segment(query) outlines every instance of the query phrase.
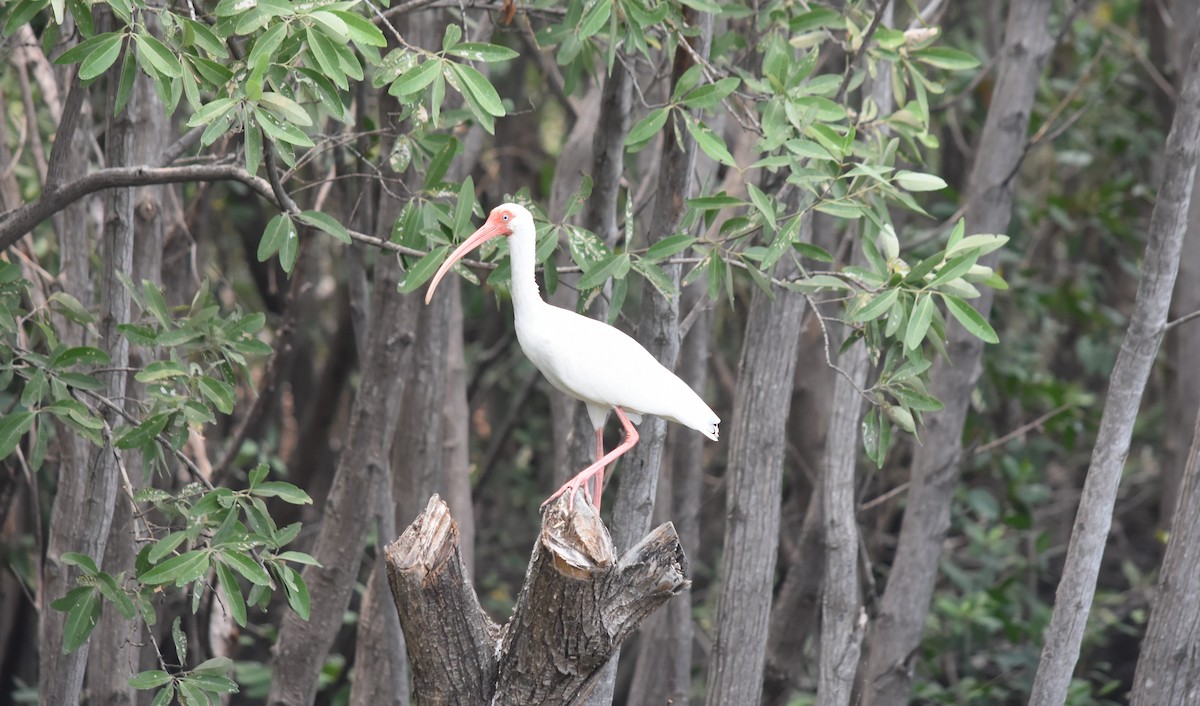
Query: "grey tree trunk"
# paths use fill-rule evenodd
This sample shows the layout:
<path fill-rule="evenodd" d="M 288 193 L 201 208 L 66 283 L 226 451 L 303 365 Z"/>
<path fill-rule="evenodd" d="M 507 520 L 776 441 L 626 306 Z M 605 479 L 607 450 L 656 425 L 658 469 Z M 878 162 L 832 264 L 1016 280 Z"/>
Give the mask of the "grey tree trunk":
<path fill-rule="evenodd" d="M 860 341 L 838 358 L 839 365 L 851 379 L 838 376 L 835 384 L 828 440 L 827 460 L 820 486 L 821 514 L 824 524 L 824 584 L 822 589 L 821 650 L 817 699 L 818 706 L 847 706 L 850 702 L 866 621 L 859 595 L 858 576 L 858 536 L 855 474 L 860 445 L 860 425 L 864 400 L 860 392 L 867 377 L 869 362 L 865 345 Z"/>
<path fill-rule="evenodd" d="M 1111 522 L 1115 500 L 1141 398 L 1162 339 L 1179 262 L 1200 150 L 1200 41 L 1191 50 L 1171 130 L 1167 139 L 1165 168 L 1150 223 L 1141 276 L 1130 322 L 1115 364 L 1089 468 L 1075 522 L 1052 617 L 1030 700 L 1031 706 L 1057 706 L 1064 703 L 1077 659 Z"/>
<path fill-rule="evenodd" d="M 895 558 L 869 639 L 862 700 L 865 706 L 902 706 L 908 703 L 912 682 L 912 658 L 919 643 L 932 596 L 945 534 L 949 526 L 951 501 L 961 472 L 962 434 L 971 394 L 980 374 L 983 344 L 956 323 L 947 324 L 947 348 L 952 365 L 941 359 L 933 365 L 931 392 L 946 405 L 943 411 L 926 416 L 922 443 L 914 452 L 911 484 Z M 1012 182 L 1025 150 L 1030 113 L 1044 62 L 1053 45 L 1048 22 L 1051 0 L 1014 0 L 1011 5 L 996 87 L 968 183 L 967 233 L 1005 232 L 1012 215 Z M 975 305 L 984 317 L 990 312 L 993 290 L 985 289 Z"/>
<path fill-rule="evenodd" d="M 44 602 L 40 630 L 39 697 L 47 703 L 72 704 L 79 702 L 89 649 L 87 644 L 68 654 L 62 652 L 66 614 L 50 609 L 47 603 L 65 594 L 74 583 L 74 575 L 59 560 L 64 552 L 79 552 L 103 562 L 113 517 L 118 475 L 115 450 L 108 444 L 98 449 L 89 449 L 84 441 L 73 443 L 79 466 L 62 466 L 51 516 L 42 578 Z M 99 375 L 106 384 L 105 395 L 112 400 L 121 400 L 125 393 L 129 350 L 127 341 L 117 332 L 117 325 L 130 319 L 130 296 L 115 274 L 131 272 L 133 252 L 133 201 L 131 190 L 116 190 L 108 197 L 101 256 L 106 265 L 100 284 L 99 346 L 111 357 L 111 371 Z M 132 131 L 117 127 L 109 137 L 107 158 L 111 164 L 128 164 L 132 157 Z M 111 429 L 119 423 L 115 413 L 106 409 L 103 416 Z M 81 96 L 84 89 L 75 84 L 72 91 Z M 86 257 L 86 231 L 81 245 Z"/>
<path fill-rule="evenodd" d="M 773 299 L 757 288 L 752 296 L 744 338 L 729 434 L 730 444 L 726 479 L 726 519 L 715 632 L 710 656 L 706 703 L 710 706 L 729 704 L 758 704 L 761 695 L 767 635 L 778 543 L 783 464 L 786 442 L 785 431 L 790 409 L 791 385 L 779 383 L 793 379 L 801 324 L 807 301 L 799 294 L 775 286 Z M 784 259 L 774 274 L 780 278 L 792 275 L 790 260 Z M 802 240 L 811 241 L 811 220 L 805 219 L 800 236 Z"/>
<path fill-rule="evenodd" d="M 1164 342 L 1167 359 L 1168 383 L 1165 387 L 1164 442 L 1164 459 L 1160 497 L 1160 528 L 1169 531 L 1188 457 L 1189 440 L 1191 429 L 1188 423 L 1192 411 L 1200 407 L 1200 376 L 1194 374 L 1194 361 L 1200 360 L 1200 326 L 1193 323 L 1170 330 Z M 1175 319 L 1200 310 L 1200 197 L 1200 185 L 1193 192 L 1188 231 L 1183 246 L 1179 273 L 1172 299 L 1170 317 Z M 1191 3 L 1176 1 L 1171 11 L 1175 24 L 1169 36 L 1176 46 L 1171 47 L 1175 67 L 1183 66 L 1200 29 L 1200 14 L 1191 11 Z"/>
<path fill-rule="evenodd" d="M 646 622 L 642 628 L 637 660 L 627 704 L 686 704 L 691 685 L 692 647 L 694 636 L 691 589 L 684 591 L 667 604 L 666 609 Z M 670 467 L 670 498 L 667 514 L 676 524 L 681 546 L 694 553 L 698 551 L 700 536 L 700 512 L 704 475 L 703 458 L 705 439 L 688 429 L 676 427 L 668 436 Z M 707 370 L 713 317 L 710 310 L 699 314 L 681 344 L 677 373 L 692 389 L 704 391 L 707 381 Z M 681 303 L 683 311 L 689 311 L 707 296 L 702 282 L 697 282 L 682 293 Z"/>
<path fill-rule="evenodd" d="M 1137 664 L 1131 701 L 1132 706 L 1186 706 L 1200 702 L 1200 646 L 1195 638 L 1200 631 L 1200 504 L 1200 407 L 1193 426 L 1193 437 L 1176 509 L 1175 517 L 1157 587 L 1148 628 Z"/>
<path fill-rule="evenodd" d="M 306 567 L 302 576 L 310 591 L 312 612 L 307 622 L 291 611 L 284 616 L 273 659 L 273 677 L 268 704 L 312 704 L 320 668 L 337 633 L 357 578 L 367 526 L 373 491 L 387 474 L 388 459 L 407 377 L 405 373 L 415 335 L 418 297 L 400 295 L 396 289 L 401 276 L 396 258 L 383 257 L 376 263 L 371 325 L 363 361 L 363 373 L 352 410 L 349 432 L 326 503 L 323 520 L 312 554 L 322 565 Z"/>
<path fill-rule="evenodd" d="M 666 437 L 666 420 L 653 416 L 644 418 L 639 431 L 640 442 L 619 461 L 621 476 L 612 516 L 615 546 L 623 552 L 650 528 Z M 661 158 L 657 179 L 656 200 L 646 243 L 651 244 L 675 234 L 686 209 L 686 199 L 692 192 L 696 153 L 696 142 L 687 132 L 665 130 L 663 134 Z M 666 298 L 651 286 L 645 286 L 642 293 L 641 310 L 636 338 L 666 368 L 673 369 L 680 349 L 678 296 Z M 686 21 L 699 33 L 689 39 L 693 51 L 701 57 L 708 57 L 712 36 L 712 18 L 711 14 L 688 11 Z M 594 706 L 604 706 L 612 702 L 619 656 L 618 649 L 603 672 L 598 686 L 588 703 Z M 672 84 L 694 63 L 691 52 L 681 47 L 676 50 L 672 75 Z M 681 265 L 663 265 L 664 271 L 678 289 L 681 276 Z"/>
<path fill-rule="evenodd" d="M 134 704 L 137 692 L 127 682 L 140 669 L 139 646 L 143 642 L 141 622 L 126 621 L 116 610 L 105 609 L 91 639 L 87 678 L 88 701 L 92 704 Z M 139 73 L 123 116 L 113 119 L 107 135 L 118 144 L 126 143 L 120 136 L 127 135 L 130 142 L 127 164 L 148 164 L 159 158 L 169 141 L 170 122 L 149 78 Z M 133 281 L 161 282 L 164 196 L 167 187 L 153 186 L 126 190 L 132 201 L 134 247 L 130 273 Z M 133 575 L 137 549 L 131 500 L 123 493 L 118 492 L 114 508 L 114 515 L 103 563 L 106 572 L 114 575 L 123 570 Z M 123 451 L 131 482 L 135 488 L 142 485 L 140 452 Z M 139 347 L 129 352 L 131 367 L 140 367 L 149 362 L 151 351 Z M 126 400 L 141 399 L 143 385 L 129 377 Z"/>

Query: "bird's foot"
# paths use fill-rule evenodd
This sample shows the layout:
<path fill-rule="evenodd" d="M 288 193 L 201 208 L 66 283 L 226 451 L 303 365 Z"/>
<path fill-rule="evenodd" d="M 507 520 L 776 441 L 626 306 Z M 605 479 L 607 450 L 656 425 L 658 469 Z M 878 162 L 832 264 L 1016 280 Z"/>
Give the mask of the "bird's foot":
<path fill-rule="evenodd" d="M 568 496 L 568 512 L 573 512 L 573 506 L 576 493 L 582 490 L 584 497 L 590 502 L 592 502 L 592 495 L 589 481 L 595 473 L 590 473 L 586 472 L 579 474 L 568 481 L 558 490 L 554 493 L 541 504 L 540 510 L 544 511 L 549 505 L 566 493 Z"/>

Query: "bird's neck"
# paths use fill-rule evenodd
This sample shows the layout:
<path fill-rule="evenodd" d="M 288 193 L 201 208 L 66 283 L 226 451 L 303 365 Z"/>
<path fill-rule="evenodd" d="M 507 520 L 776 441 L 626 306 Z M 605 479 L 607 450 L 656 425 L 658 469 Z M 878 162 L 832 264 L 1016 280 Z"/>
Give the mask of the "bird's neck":
<path fill-rule="evenodd" d="M 511 290 L 515 315 L 518 325 L 524 320 L 529 320 L 543 307 L 547 305 L 542 298 L 535 277 L 536 255 L 536 241 L 534 232 L 523 229 L 512 234 L 509 238 L 511 277 Z"/>

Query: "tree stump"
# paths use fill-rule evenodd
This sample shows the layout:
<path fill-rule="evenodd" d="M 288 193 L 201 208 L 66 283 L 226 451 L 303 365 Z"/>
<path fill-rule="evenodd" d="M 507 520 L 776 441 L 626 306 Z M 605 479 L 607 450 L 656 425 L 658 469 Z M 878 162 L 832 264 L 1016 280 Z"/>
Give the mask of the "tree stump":
<path fill-rule="evenodd" d="M 672 523 L 662 524 L 618 559 L 608 532 L 591 505 L 580 497 L 570 513 L 564 496 L 547 510 L 512 617 L 502 629 L 483 612 L 461 559 L 457 526 L 444 503 L 435 493 L 423 512 L 385 552 L 388 578 L 405 636 L 414 677 L 414 698 L 422 706 L 446 704 L 512 706 L 579 704 L 592 690 L 596 676 L 615 650 L 650 614 L 689 586 L 687 561 Z"/>

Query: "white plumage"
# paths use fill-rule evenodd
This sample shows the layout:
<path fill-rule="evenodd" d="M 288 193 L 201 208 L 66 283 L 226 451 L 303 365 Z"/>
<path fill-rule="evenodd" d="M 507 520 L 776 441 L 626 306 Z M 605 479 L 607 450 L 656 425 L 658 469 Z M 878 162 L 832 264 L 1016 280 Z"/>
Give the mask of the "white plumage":
<path fill-rule="evenodd" d="M 688 385 L 663 366 L 643 347 L 624 332 L 601 322 L 549 304 L 542 300 L 535 281 L 535 226 L 529 210 L 512 202 L 494 208 L 483 226 L 467 239 L 450 256 L 435 275 L 425 299 L 428 304 L 438 283 L 455 263 L 486 240 L 502 235 L 509 236 L 513 295 L 516 335 L 524 353 L 556 388 L 584 402 L 597 435 L 597 460 L 548 498 L 547 503 L 569 490 L 572 504 L 575 491 L 582 488 L 599 509 L 605 467 L 637 442 L 637 433 L 627 421 L 638 422 L 642 414 L 652 414 L 690 427 L 717 441 L 720 419 Z M 625 442 L 605 455 L 602 446 L 603 426 L 610 410 L 615 410 L 627 432 Z M 594 479 L 595 491 L 586 484 Z"/>

